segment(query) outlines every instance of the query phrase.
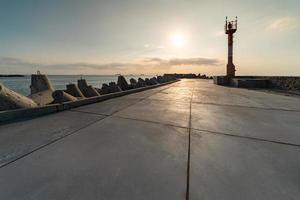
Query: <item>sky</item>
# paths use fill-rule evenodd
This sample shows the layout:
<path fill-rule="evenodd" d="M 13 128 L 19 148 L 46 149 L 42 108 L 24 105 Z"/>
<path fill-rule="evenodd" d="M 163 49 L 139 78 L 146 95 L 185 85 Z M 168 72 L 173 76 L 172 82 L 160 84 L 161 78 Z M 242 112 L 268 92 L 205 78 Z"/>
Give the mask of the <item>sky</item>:
<path fill-rule="evenodd" d="M 237 70 L 236 75 L 277 75 L 300 76 L 300 0 L 294 0 L 159 0 L 25 0 L 0 0 L 0 74 L 31 74 L 39 70 L 43 73 L 50 74 L 90 74 L 94 75 L 129 74 L 149 74 L 153 75 L 165 73 L 198 73 L 210 75 L 225 75 L 227 55 L 227 37 L 224 32 L 225 15 L 232 19 L 238 16 L 238 29 L 234 37 L 234 61 Z"/>

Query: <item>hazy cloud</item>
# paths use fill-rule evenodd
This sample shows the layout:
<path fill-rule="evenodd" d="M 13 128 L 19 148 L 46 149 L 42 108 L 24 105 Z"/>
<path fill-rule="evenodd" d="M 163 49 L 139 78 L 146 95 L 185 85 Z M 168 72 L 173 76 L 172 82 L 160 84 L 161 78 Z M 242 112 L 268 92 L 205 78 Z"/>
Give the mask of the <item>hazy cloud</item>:
<path fill-rule="evenodd" d="M 8 57 L 0 57 L 0 65 L 1 67 L 10 66 L 32 66 L 37 64 L 35 63 L 26 61 L 18 58 Z"/>
<path fill-rule="evenodd" d="M 203 65 L 216 66 L 221 64 L 221 63 L 218 59 L 208 58 L 174 58 L 170 59 L 154 58 L 148 58 L 144 61 L 147 63 L 154 63 L 158 65 L 174 66 L 183 65 L 197 65 L 199 66 Z"/>
<path fill-rule="evenodd" d="M 0 69 L 4 74 L 8 68 L 15 73 L 32 73 L 37 70 L 41 70 L 47 73 L 59 73 L 66 74 L 70 73 L 73 74 L 78 72 L 85 73 L 122 73 L 133 69 L 139 71 L 151 71 L 163 70 L 161 69 L 167 70 L 173 66 L 216 66 L 222 63 L 218 59 L 204 58 L 180 58 L 164 59 L 156 57 L 146 58 L 140 61 L 124 62 L 101 63 L 97 64 L 84 62 L 66 63 L 60 63 L 50 64 L 40 63 L 28 61 L 22 59 L 9 57 L 0 57 Z"/>
<path fill-rule="evenodd" d="M 164 49 L 165 47 L 161 45 L 154 46 L 149 44 L 144 44 L 144 48 L 150 48 L 154 50 L 159 49 Z"/>
<path fill-rule="evenodd" d="M 52 64 L 40 65 L 38 66 L 45 67 L 50 67 L 55 68 L 57 67 L 62 68 L 81 69 L 87 68 L 94 69 L 116 69 L 123 70 L 124 68 L 132 66 L 136 66 L 138 64 L 130 63 L 112 63 L 98 64 L 94 64 L 81 62 L 79 63 L 72 63 L 56 64 Z"/>
<path fill-rule="evenodd" d="M 41 68 L 59 68 L 70 69 L 75 68 L 73 69 L 84 68 L 103 69 L 121 69 L 125 67 L 138 65 L 139 64 L 131 63 L 120 63 L 116 62 L 110 63 L 106 63 L 96 64 L 83 62 L 73 63 L 66 63 L 46 64 L 42 63 L 32 62 L 17 58 L 9 57 L 0 57 L 0 67 L 31 67 L 35 66 Z"/>
<path fill-rule="evenodd" d="M 300 26 L 300 18 L 298 17 L 282 17 L 284 18 L 277 19 L 270 24 L 269 29 L 280 31 L 286 30 L 292 28 L 296 28 L 294 27 Z"/>

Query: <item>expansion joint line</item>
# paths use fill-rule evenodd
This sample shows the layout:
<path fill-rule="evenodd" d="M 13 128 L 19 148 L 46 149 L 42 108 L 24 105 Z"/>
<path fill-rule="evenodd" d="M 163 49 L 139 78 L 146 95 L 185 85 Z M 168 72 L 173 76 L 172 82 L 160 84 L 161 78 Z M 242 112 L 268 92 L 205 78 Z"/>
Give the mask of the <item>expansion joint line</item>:
<path fill-rule="evenodd" d="M 79 131 L 86 128 L 111 116 L 118 112 L 136 104 L 150 97 L 148 95 L 147 97 L 141 98 L 139 101 L 125 107 L 121 109 L 117 110 L 110 115 L 101 114 L 97 114 L 95 115 L 100 115 L 104 116 L 103 118 L 95 120 L 67 134 L 60 137 L 54 139 L 41 145 L 34 148 L 26 153 L 23 154 L 18 156 L 15 158 L 7 162 L 2 164 L 0 162 L 0 169 L 21 159 L 37 151 L 55 143 L 65 138 L 75 134 L 79 133 Z M 72 109 L 68 111 L 75 112 L 91 114 L 95 114 L 91 112 L 81 111 L 79 111 L 73 110 Z M 169 87 L 165 88 L 162 89 L 154 93 L 155 94 L 162 91 L 167 89 L 173 86 L 172 83 Z"/>
<path fill-rule="evenodd" d="M 0 165 L 0 169 L 13 163 L 35 152 L 46 147 L 59 141 L 65 138 L 78 133 L 81 130 L 85 128 L 102 120 L 106 118 L 100 118 L 102 119 L 97 119 L 69 133 L 54 139 L 41 145 L 36 147 L 29 151 L 21 155 L 20 155 L 13 159 L 5 163 L 1 164 Z"/>
<path fill-rule="evenodd" d="M 190 167 L 191 163 L 190 165 L 191 160 L 190 156 L 191 152 L 191 132 L 192 110 L 192 104 L 193 98 L 194 88 L 193 86 L 192 91 L 190 102 L 190 107 L 189 111 L 190 111 L 189 115 L 189 119 L 188 134 L 188 150 L 187 167 L 187 172 L 186 189 L 186 200 L 189 200 L 190 186 Z"/>
<path fill-rule="evenodd" d="M 124 108 L 117 110 L 110 115 L 112 116 L 119 112 L 135 105 L 138 103 L 148 99 L 149 97 L 160 92 L 170 88 L 171 87 L 173 86 L 171 85 L 166 88 L 160 89 L 162 90 L 156 91 L 156 92 L 152 94 L 147 96 L 140 99 L 136 102 Z"/>

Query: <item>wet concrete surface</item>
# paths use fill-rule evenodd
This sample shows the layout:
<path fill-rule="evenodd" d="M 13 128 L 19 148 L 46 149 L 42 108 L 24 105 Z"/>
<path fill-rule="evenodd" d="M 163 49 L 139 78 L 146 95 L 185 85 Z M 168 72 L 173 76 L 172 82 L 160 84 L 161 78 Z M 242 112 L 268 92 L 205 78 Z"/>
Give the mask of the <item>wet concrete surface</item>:
<path fill-rule="evenodd" d="M 39 118 L 0 126 L 0 150 L 0 158 L 13 154 L 8 160 L 2 159 L 2 163 L 7 163 L 0 168 L 0 199 L 187 199 L 300 199 L 300 181 L 299 177 L 300 161 L 300 102 L 299 98 L 242 89 L 216 86 L 209 80 L 190 80 L 184 79 L 177 83 L 110 100 Z"/>

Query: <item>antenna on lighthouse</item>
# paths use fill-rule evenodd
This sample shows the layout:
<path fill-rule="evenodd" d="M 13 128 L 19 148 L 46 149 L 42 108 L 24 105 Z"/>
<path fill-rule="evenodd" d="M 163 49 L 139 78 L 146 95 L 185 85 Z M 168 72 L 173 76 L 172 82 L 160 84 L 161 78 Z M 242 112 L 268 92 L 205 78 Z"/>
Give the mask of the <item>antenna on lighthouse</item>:
<path fill-rule="evenodd" d="M 226 15 L 225 26 L 224 27 L 226 33 L 226 31 L 228 22 L 227 24 L 227 17 Z"/>

